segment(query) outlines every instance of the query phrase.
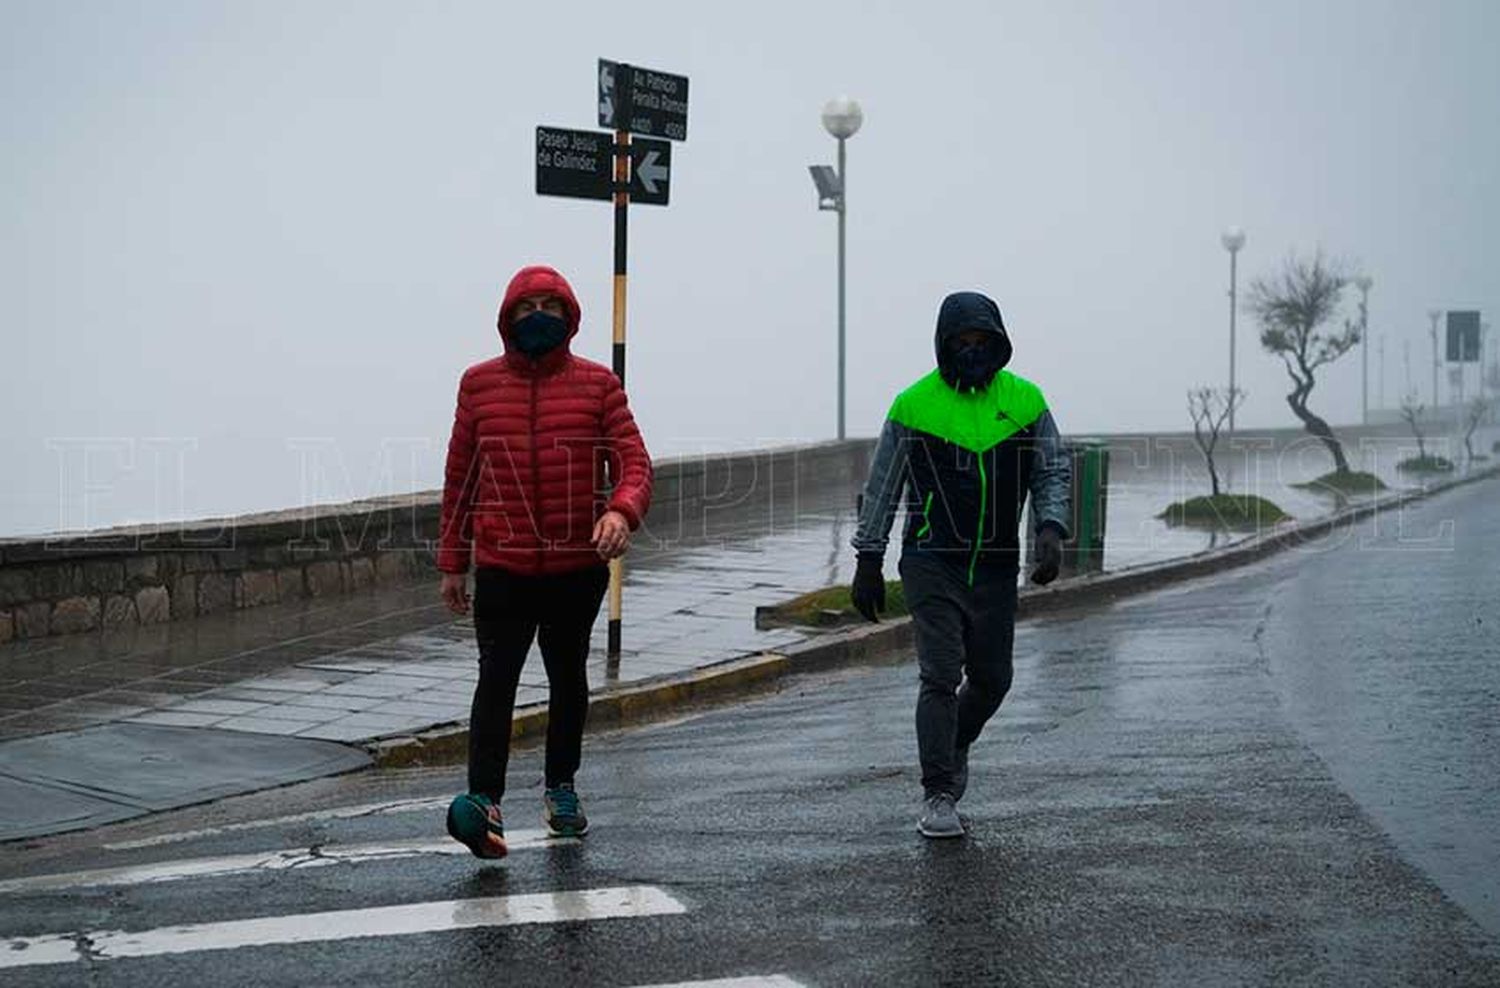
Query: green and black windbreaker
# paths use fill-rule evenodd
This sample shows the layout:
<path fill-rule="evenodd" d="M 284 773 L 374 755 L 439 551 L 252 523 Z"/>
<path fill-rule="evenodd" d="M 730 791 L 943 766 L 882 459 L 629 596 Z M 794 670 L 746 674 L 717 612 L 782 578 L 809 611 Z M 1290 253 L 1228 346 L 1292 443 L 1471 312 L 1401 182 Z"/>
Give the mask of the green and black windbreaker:
<path fill-rule="evenodd" d="M 892 404 L 876 449 L 862 499 L 854 547 L 860 555 L 884 555 L 898 504 L 907 508 L 902 552 L 941 553 L 945 560 L 963 568 L 970 583 L 979 569 L 1019 567 L 1018 526 L 1029 493 L 1035 527 L 1054 526 L 1067 538 L 1072 468 L 1041 390 L 1029 381 L 1002 368 L 982 388 L 959 390 L 943 366 L 946 339 L 965 330 L 985 329 L 1005 336 L 997 306 L 984 296 L 963 292 L 945 301 L 938 325 L 936 344 L 940 366 L 901 393 Z M 1004 339 L 1004 353 L 1009 356 L 1009 340 Z"/>

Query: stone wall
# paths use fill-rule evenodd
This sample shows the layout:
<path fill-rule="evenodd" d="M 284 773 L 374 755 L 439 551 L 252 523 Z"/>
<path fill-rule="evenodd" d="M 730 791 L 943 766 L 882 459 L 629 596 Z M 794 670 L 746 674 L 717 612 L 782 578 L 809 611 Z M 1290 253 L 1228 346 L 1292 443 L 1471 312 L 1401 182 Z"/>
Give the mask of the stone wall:
<path fill-rule="evenodd" d="M 28 539 L 0 539 L 0 645 L 15 640 L 163 623 L 286 601 L 335 596 L 431 576 L 440 511 L 440 492 L 431 491 L 288 511 Z M 868 439 L 658 460 L 653 507 L 637 540 L 645 548 L 664 548 L 728 530 L 752 529 L 792 518 L 811 501 L 846 503 L 862 479 L 873 444 Z"/>

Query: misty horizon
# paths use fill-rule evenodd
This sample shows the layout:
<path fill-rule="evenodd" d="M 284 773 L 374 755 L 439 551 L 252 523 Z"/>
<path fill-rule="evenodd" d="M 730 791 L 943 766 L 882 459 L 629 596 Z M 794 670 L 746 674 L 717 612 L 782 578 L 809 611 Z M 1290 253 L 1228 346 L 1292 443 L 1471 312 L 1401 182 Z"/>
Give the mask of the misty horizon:
<path fill-rule="evenodd" d="M 997 299 L 1016 350 L 1010 368 L 1040 384 L 1065 435 L 1189 431 L 1188 389 L 1227 384 L 1229 259 L 1219 235 L 1240 226 L 1237 383 L 1248 392 L 1239 431 L 1298 428 L 1286 405 L 1287 377 L 1243 303 L 1251 282 L 1318 250 L 1369 277 L 1369 405 L 1392 408 L 1409 389 L 1428 402 L 1432 360 L 1428 310 L 1498 310 L 1491 239 L 1500 219 L 1500 131 L 1494 125 L 1500 7 L 1482 2 L 1160 3 L 1149 14 L 1100 1 L 1041 11 L 1008 4 L 760 6 L 722 10 L 663 3 L 619 26 L 603 5 L 577 5 L 566 18 L 463 4 L 419 11 L 397 4 L 0 5 L 8 45 L 0 101 L 7 148 L 3 291 L 6 479 L 0 536 L 235 513 L 437 488 L 460 372 L 499 351 L 494 310 L 508 277 L 525 263 L 553 263 L 574 283 L 585 313 L 574 351 L 610 362 L 611 214 L 607 204 L 536 196 L 532 145 L 537 125 L 595 130 L 595 60 L 621 59 L 691 78 L 688 140 L 673 145 L 671 206 L 631 210 L 628 393 L 651 452 L 667 456 L 832 438 L 835 427 L 835 222 L 818 208 L 807 165 L 832 163 L 836 147 L 818 120 L 824 101 L 843 93 L 860 100 L 865 125 L 848 143 L 848 433 L 874 436 L 894 394 L 932 367 L 932 326 L 943 294 L 973 288 Z M 1310 405 L 1337 427 L 1361 418 L 1361 355 L 1358 348 L 1321 372 Z M 338 453 L 326 484 L 306 475 L 319 450 Z M 1357 317 L 1358 292 L 1349 287 L 1331 329 Z"/>

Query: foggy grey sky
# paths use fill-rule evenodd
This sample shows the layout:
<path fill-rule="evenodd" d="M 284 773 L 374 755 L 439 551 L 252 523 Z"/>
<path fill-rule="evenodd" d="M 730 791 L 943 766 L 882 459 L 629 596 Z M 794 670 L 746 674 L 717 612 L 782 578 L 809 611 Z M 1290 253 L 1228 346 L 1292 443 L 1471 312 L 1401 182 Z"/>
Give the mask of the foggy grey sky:
<path fill-rule="evenodd" d="M 675 147 L 671 207 L 632 210 L 629 393 L 651 450 L 659 455 L 829 437 L 834 433 L 835 220 L 817 208 L 806 165 L 833 161 L 835 146 L 817 119 L 824 100 L 843 91 L 862 101 L 866 126 L 849 144 L 849 431 L 873 435 L 894 393 L 931 367 L 935 308 L 946 291 L 975 287 L 997 298 L 1016 346 L 1012 369 L 1040 383 L 1065 433 L 1186 428 L 1185 389 L 1227 378 L 1226 224 L 1245 226 L 1240 285 L 1317 246 L 1372 274 L 1371 338 L 1385 337 L 1387 404 L 1403 391 L 1402 340 L 1411 340 L 1415 383 L 1429 390 L 1428 307 L 1500 309 L 1495 240 L 1500 231 L 1500 4 L 1489 2 L 1207 2 L 647 4 L 617 28 L 620 5 L 360 2 L 0 3 L 0 333 L 0 535 L 242 511 L 437 486 L 459 373 L 498 350 L 493 311 L 506 279 L 525 262 L 552 262 L 573 280 L 585 312 L 577 352 L 608 362 L 611 216 L 606 204 L 536 197 L 532 188 L 534 126 L 594 127 L 594 60 L 622 59 L 691 77 L 689 140 Z M 1240 427 L 1292 425 L 1281 363 L 1260 351 L 1253 322 L 1241 317 L 1239 381 L 1251 394 Z M 1359 418 L 1358 354 L 1323 376 L 1311 404 L 1337 424 Z M 1379 390 L 1371 342 L 1371 404 Z"/>

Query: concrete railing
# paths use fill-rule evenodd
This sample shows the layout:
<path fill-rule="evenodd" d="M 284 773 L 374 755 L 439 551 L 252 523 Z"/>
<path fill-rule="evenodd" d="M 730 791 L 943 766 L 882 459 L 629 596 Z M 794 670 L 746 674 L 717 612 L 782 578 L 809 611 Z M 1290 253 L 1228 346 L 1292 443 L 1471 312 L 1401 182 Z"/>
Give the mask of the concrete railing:
<path fill-rule="evenodd" d="M 405 582 L 431 573 L 440 516 L 440 492 L 432 491 L 278 512 L 36 538 L 0 539 L 0 642 L 162 623 L 293 600 L 357 593 L 377 585 Z M 644 549 L 678 544 L 734 528 L 793 518 L 810 500 L 845 499 L 865 474 L 873 442 L 852 440 L 740 452 L 677 457 L 657 461 L 653 505 L 637 543 Z"/>

